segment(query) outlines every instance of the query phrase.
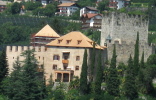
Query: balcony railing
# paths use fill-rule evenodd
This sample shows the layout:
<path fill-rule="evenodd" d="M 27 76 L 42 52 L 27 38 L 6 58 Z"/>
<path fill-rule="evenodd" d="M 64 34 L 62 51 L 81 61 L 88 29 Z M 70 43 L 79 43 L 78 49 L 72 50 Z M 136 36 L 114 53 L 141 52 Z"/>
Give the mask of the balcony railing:
<path fill-rule="evenodd" d="M 65 64 L 69 63 L 69 61 L 67 60 L 62 60 L 62 63 Z"/>
<path fill-rule="evenodd" d="M 55 69 L 54 71 L 57 73 L 70 73 L 68 72 L 73 73 L 74 71 L 70 69 L 62 70 L 64 69 L 62 69 Z"/>

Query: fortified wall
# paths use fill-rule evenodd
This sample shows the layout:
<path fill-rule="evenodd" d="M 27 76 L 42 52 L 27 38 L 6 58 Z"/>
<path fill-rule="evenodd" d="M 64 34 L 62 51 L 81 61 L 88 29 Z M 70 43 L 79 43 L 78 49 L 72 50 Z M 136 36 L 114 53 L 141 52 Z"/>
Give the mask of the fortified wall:
<path fill-rule="evenodd" d="M 46 51 L 47 48 L 43 46 L 39 47 L 27 46 L 8 46 L 6 47 L 7 61 L 8 59 L 9 72 L 11 72 L 13 67 L 13 63 L 17 60 L 17 57 L 19 57 L 19 61 L 23 61 L 24 59 L 24 57 L 20 56 L 22 52 L 24 52 L 26 50 L 30 50 L 34 49 L 35 51 L 35 56 L 38 61 L 39 65 L 42 65 L 44 60 L 45 55 L 44 55 Z"/>
<path fill-rule="evenodd" d="M 149 22 L 147 17 L 138 15 L 131 15 L 123 13 L 119 13 L 113 12 L 114 13 L 109 13 L 103 16 L 102 23 L 101 40 L 101 44 L 102 46 L 107 45 L 108 56 L 108 60 L 110 60 L 112 56 L 113 46 L 113 44 L 116 44 L 117 62 L 122 62 L 127 63 L 130 53 L 133 57 L 134 53 L 134 46 L 136 41 L 137 35 L 138 32 L 139 34 L 140 51 L 139 49 L 140 57 L 140 59 L 143 51 L 144 51 L 145 55 L 145 62 L 149 56 L 150 55 L 153 53 L 154 53 L 153 47 L 148 45 L 148 26 Z"/>

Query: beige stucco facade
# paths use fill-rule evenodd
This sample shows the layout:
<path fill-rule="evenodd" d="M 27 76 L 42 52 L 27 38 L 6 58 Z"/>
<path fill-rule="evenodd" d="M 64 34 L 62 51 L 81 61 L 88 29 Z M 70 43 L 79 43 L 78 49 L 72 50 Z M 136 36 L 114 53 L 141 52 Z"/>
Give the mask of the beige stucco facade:
<path fill-rule="evenodd" d="M 16 60 L 17 57 L 19 57 L 19 60 L 22 61 L 25 59 L 21 56 L 20 56 L 22 52 L 29 49 L 30 50 L 34 49 L 35 51 L 35 58 L 37 59 L 38 63 L 38 65 L 43 65 L 44 63 L 45 76 L 48 81 L 48 78 L 49 80 L 51 73 L 54 81 L 57 80 L 68 82 L 69 81 L 74 77 L 72 76 L 76 76 L 80 77 L 81 70 L 83 61 L 83 56 L 85 48 L 71 47 L 55 47 L 51 46 L 47 47 L 41 46 L 42 47 L 24 46 L 7 46 L 7 47 L 6 51 L 9 68 L 9 72 L 11 72 L 13 68 L 13 64 Z M 55 55 L 59 56 L 59 59 L 57 59 L 53 56 L 57 56 Z M 54 67 L 58 66 L 57 67 L 57 68 Z M 89 48 L 88 51 L 89 53 Z M 88 58 L 89 60 L 89 55 Z M 65 57 L 66 55 L 66 59 Z"/>

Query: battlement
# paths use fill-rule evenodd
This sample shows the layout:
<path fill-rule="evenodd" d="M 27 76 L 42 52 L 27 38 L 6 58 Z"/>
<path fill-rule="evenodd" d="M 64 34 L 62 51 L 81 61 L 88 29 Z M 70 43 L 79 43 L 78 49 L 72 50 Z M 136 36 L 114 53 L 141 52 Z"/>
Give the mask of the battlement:
<path fill-rule="evenodd" d="M 108 23 L 112 23 L 112 21 L 114 21 L 114 24 L 119 25 L 120 25 L 121 22 L 125 22 L 125 21 L 130 23 L 126 23 L 123 25 L 130 24 L 131 24 L 135 26 L 135 25 L 139 25 L 140 27 L 143 26 L 148 26 L 149 22 L 149 20 L 147 16 L 140 15 L 136 15 L 124 13 L 112 12 L 113 13 L 108 13 L 103 16 L 103 19 L 105 20 L 102 20 Z M 113 20 L 110 20 L 112 19 L 113 17 Z"/>
<path fill-rule="evenodd" d="M 39 46 L 41 47 L 37 46 L 33 47 L 34 46 L 7 46 L 6 48 L 6 52 L 22 52 L 26 50 L 35 50 L 35 52 L 46 52 L 47 51 L 47 47 L 43 46 Z"/>
<path fill-rule="evenodd" d="M 148 30 L 149 22 L 148 17 L 139 15 L 132 15 L 124 13 L 111 12 L 113 13 L 109 13 L 103 16 L 102 23 L 101 40 L 101 45 L 105 45 L 104 44 L 107 40 L 108 36 L 111 40 L 111 41 L 115 41 L 117 39 L 121 41 L 124 41 L 129 44 L 129 43 L 134 42 L 135 42 L 137 34 L 138 33 L 139 33 L 139 37 L 140 43 L 141 41 L 144 45 L 144 43 L 148 43 Z"/>

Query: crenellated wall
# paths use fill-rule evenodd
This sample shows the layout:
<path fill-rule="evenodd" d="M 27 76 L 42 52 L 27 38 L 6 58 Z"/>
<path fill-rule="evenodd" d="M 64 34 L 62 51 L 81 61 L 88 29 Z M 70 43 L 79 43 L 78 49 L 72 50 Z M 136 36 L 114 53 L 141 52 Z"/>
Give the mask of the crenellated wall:
<path fill-rule="evenodd" d="M 45 51 L 46 53 L 47 48 L 43 46 L 39 47 L 27 46 L 7 46 L 6 49 L 7 58 L 9 67 L 9 72 L 11 72 L 13 67 L 13 64 L 16 60 L 18 56 L 19 58 L 19 60 L 22 61 L 25 59 L 21 56 L 22 55 L 20 54 L 26 50 L 30 50 L 34 49 L 35 51 L 35 56 L 38 61 L 39 65 L 43 64 L 44 57 Z"/>
<path fill-rule="evenodd" d="M 116 44 L 117 60 L 118 62 L 122 62 L 127 63 L 127 61 L 129 57 L 130 53 L 133 57 L 134 53 L 134 46 L 136 41 L 137 33 L 139 33 L 140 52 L 140 56 L 141 56 L 143 49 L 145 53 L 145 61 L 153 52 L 153 47 L 148 45 L 148 27 L 149 21 L 147 17 L 146 16 L 134 15 L 130 15 L 125 13 L 121 13 L 113 12 L 114 13 L 109 13 L 104 15 L 102 21 L 101 41 L 101 44 L 102 46 L 107 45 L 108 55 L 108 59 L 110 60 L 112 56 L 113 48 L 113 44 Z"/>

